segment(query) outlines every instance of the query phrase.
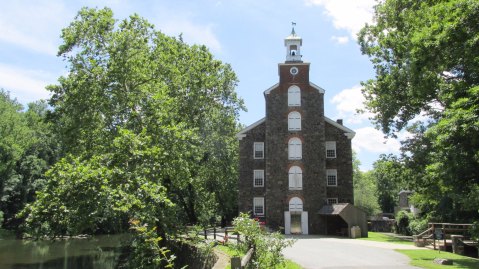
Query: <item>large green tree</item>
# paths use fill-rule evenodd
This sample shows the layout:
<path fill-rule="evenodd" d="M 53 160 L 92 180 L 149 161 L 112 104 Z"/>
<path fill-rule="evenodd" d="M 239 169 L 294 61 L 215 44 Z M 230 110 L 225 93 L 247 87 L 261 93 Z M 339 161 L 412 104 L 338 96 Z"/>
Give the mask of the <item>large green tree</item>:
<path fill-rule="evenodd" d="M 356 152 L 353 152 L 353 172 L 354 194 L 354 205 L 360 207 L 366 212 L 368 216 L 373 216 L 380 213 L 380 209 L 378 201 L 377 186 L 375 179 L 372 175 L 371 171 L 364 172 L 359 169 L 360 163 L 356 156 Z"/>
<path fill-rule="evenodd" d="M 376 71 L 376 78 L 363 83 L 367 109 L 375 113 L 374 121 L 387 134 L 394 135 L 397 131 L 410 128 L 414 136 L 406 142 L 403 148 L 403 156 L 406 166 L 410 168 L 408 182 L 416 191 L 416 198 L 434 219 L 448 221 L 468 221 L 478 217 L 479 204 L 477 200 L 479 177 L 479 125 L 479 112 L 478 108 L 479 90 L 479 0 L 433 0 L 425 1 L 403 0 L 388 0 L 379 2 L 375 9 L 375 22 L 364 27 L 359 35 L 359 42 L 363 53 L 369 55 Z M 421 124 L 409 127 L 410 122 L 420 114 L 428 116 L 428 120 Z"/>
<path fill-rule="evenodd" d="M 237 153 L 236 134 L 238 111 L 244 107 L 234 91 L 238 80 L 230 66 L 215 59 L 205 46 L 188 45 L 179 38 L 169 37 L 154 29 L 153 25 L 137 15 L 133 15 L 121 21 L 116 21 L 110 8 L 96 9 L 83 8 L 71 24 L 62 31 L 63 43 L 60 47 L 58 55 L 64 58 L 69 68 L 67 76 L 59 78 L 59 84 L 47 87 L 53 94 L 49 104 L 54 108 L 51 116 L 64 148 L 65 158 L 47 173 L 48 185 L 33 205 L 24 212 L 32 231 L 41 227 L 39 233 L 64 234 L 119 231 L 125 229 L 128 220 L 135 219 L 157 226 L 164 232 L 173 232 L 184 224 L 205 224 L 218 218 L 231 218 L 235 211 L 235 192 Z"/>
<path fill-rule="evenodd" d="M 28 108 L 25 112 L 23 107 L 4 90 L 0 90 L 0 202 L 0 211 L 4 212 L 5 228 L 16 229 L 23 220 L 16 218 L 16 214 L 29 202 L 33 202 L 35 195 L 35 191 L 41 189 L 44 183 L 44 172 L 57 160 L 58 152 L 58 143 L 56 143 L 51 126 L 46 120 L 47 108 L 47 104 L 43 101 L 28 104 Z"/>

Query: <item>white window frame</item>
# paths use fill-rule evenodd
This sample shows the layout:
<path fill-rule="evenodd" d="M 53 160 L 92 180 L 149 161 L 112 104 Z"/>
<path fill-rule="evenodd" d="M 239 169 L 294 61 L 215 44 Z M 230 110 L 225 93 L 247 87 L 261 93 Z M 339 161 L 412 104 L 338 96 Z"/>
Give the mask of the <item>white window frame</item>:
<path fill-rule="evenodd" d="M 301 139 L 300 139 L 296 137 L 292 137 L 288 142 L 288 159 L 291 160 L 297 160 L 302 159 L 302 144 Z"/>
<path fill-rule="evenodd" d="M 253 177 L 253 186 L 256 187 L 263 187 L 264 185 L 264 170 L 254 170 Z M 261 184 L 257 184 L 257 179 L 261 179 Z"/>
<path fill-rule="evenodd" d="M 264 197 L 254 197 L 253 200 L 253 214 L 256 216 L 263 216 L 265 211 L 264 202 Z M 262 208 L 261 211 L 263 212 L 257 212 L 256 209 L 257 207 L 261 207 Z"/>
<path fill-rule="evenodd" d="M 326 151 L 326 158 L 336 158 L 337 156 L 336 145 L 336 141 L 326 141 L 325 145 Z"/>
<path fill-rule="evenodd" d="M 328 205 L 337 204 L 338 202 L 338 198 L 327 198 L 327 203 Z"/>
<path fill-rule="evenodd" d="M 301 106 L 301 91 L 299 87 L 295 85 L 292 85 L 288 90 L 288 106 Z"/>
<path fill-rule="evenodd" d="M 326 180 L 327 186 L 337 186 L 338 184 L 337 169 L 327 169 L 326 172 Z M 333 177 L 334 175 L 334 178 L 335 184 L 330 184 L 330 177 Z"/>
<path fill-rule="evenodd" d="M 290 199 L 289 204 L 289 211 L 292 212 L 302 212 L 303 210 L 303 201 L 298 197 L 294 197 Z"/>
<path fill-rule="evenodd" d="M 293 111 L 288 114 L 288 130 L 291 131 L 300 131 L 301 129 L 301 122 L 302 118 L 301 114 L 297 111 Z"/>
<path fill-rule="evenodd" d="M 302 190 L 302 169 L 298 166 L 292 166 L 289 170 L 289 190 Z"/>
<path fill-rule="evenodd" d="M 264 159 L 264 142 L 254 142 L 253 149 L 253 155 L 254 159 Z M 257 157 L 256 154 L 257 150 L 256 149 L 257 146 L 261 146 L 261 150 L 258 150 L 258 152 L 262 152 L 261 157 Z"/>

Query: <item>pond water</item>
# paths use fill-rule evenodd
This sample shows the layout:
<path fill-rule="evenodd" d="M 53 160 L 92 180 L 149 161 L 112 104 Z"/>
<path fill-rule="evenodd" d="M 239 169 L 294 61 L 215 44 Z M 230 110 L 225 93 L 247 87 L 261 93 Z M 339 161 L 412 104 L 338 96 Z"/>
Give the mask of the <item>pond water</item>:
<path fill-rule="evenodd" d="M 73 239 L 55 240 L 51 241 L 45 240 L 34 241 L 30 240 L 0 239 L 0 269 L 114 269 L 117 265 L 122 248 L 128 241 L 129 234 L 123 234 L 119 235 L 105 235 L 82 239 Z"/>

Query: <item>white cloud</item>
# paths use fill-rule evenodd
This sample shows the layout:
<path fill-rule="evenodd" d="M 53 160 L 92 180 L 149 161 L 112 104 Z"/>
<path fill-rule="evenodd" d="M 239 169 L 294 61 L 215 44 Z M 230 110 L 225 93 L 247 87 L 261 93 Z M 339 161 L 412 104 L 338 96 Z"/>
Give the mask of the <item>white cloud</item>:
<path fill-rule="evenodd" d="M 0 87 L 10 92 L 11 96 L 17 98 L 22 103 L 26 103 L 39 100 L 40 99 L 45 99 L 49 98 L 49 92 L 44 88 L 46 86 L 54 81 L 53 75 L 37 70 L 26 70 L 6 65 L 0 64 Z"/>
<path fill-rule="evenodd" d="M 205 45 L 210 48 L 216 51 L 221 51 L 221 45 L 214 33 L 212 25 L 199 25 L 192 22 L 188 20 L 178 18 L 174 18 L 174 19 L 162 22 L 156 26 L 161 26 L 161 31 L 169 35 L 176 36 L 182 34 L 184 40 L 188 43 Z"/>
<path fill-rule="evenodd" d="M 335 42 L 339 44 L 347 44 L 345 43 L 349 42 L 349 37 L 347 36 L 332 36 L 331 39 Z"/>
<path fill-rule="evenodd" d="M 69 13 L 61 1 L 5 1 L 2 5 L 0 12 L 0 42 L 4 42 L 19 46 L 35 52 L 51 55 L 55 55 L 57 50 L 59 39 L 59 31 L 69 19 Z"/>
<path fill-rule="evenodd" d="M 377 153 L 399 153 L 400 149 L 400 143 L 398 139 L 390 138 L 384 138 L 384 134 L 380 131 L 372 127 L 363 127 L 355 130 L 356 134 L 352 142 L 352 147 L 356 152 L 360 152 L 363 150 L 370 152 Z M 406 137 L 406 134 L 403 136 Z"/>
<path fill-rule="evenodd" d="M 334 118 L 343 118 L 346 123 L 357 124 L 361 123 L 367 120 L 374 115 L 368 112 L 360 113 L 357 112 L 358 109 L 363 110 L 364 108 L 364 104 L 365 99 L 361 92 L 361 86 L 355 86 L 351 88 L 343 90 L 337 94 L 331 99 L 331 103 L 335 104 L 338 115 Z"/>
<path fill-rule="evenodd" d="M 371 23 L 373 15 L 373 7 L 377 2 L 374 0 L 305 0 L 306 5 L 312 5 L 321 6 L 325 9 L 325 13 L 332 18 L 335 28 L 348 31 L 352 38 L 356 40 L 356 35 L 366 22 Z"/>

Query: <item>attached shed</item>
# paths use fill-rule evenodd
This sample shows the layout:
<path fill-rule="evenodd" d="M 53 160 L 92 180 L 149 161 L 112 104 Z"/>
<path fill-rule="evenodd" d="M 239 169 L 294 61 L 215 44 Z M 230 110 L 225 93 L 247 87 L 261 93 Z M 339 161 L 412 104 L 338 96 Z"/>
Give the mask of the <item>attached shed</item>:
<path fill-rule="evenodd" d="M 319 211 L 319 215 L 324 217 L 327 223 L 326 227 L 328 227 L 326 234 L 333 235 L 337 235 L 338 233 L 345 236 L 351 237 L 351 228 L 358 225 L 361 230 L 361 237 L 368 237 L 368 229 L 367 222 L 366 213 L 362 210 L 349 203 L 337 203 L 339 204 L 324 205 Z M 334 231 L 329 227 L 336 227 Z"/>

